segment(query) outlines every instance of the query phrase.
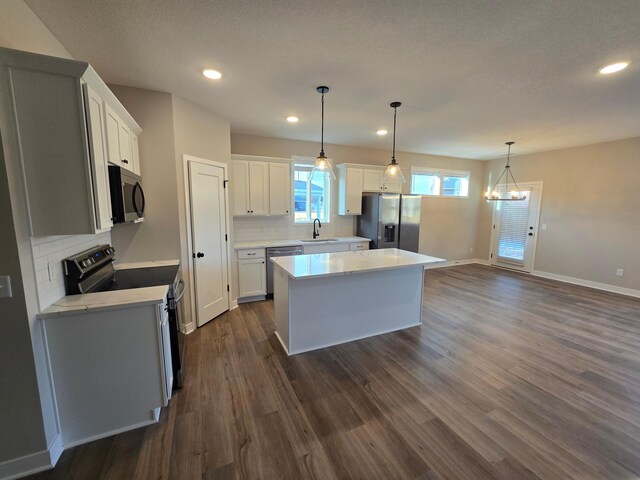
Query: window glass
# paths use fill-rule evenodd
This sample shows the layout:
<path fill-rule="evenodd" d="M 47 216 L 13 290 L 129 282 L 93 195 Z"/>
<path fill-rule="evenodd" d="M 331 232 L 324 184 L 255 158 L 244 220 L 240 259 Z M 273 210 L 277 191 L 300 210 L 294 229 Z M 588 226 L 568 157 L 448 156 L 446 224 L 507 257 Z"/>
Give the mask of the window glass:
<path fill-rule="evenodd" d="M 413 194 L 432 195 L 439 195 L 440 189 L 440 180 L 438 172 L 421 172 L 419 173 L 412 173 L 412 180 L 411 191 Z"/>
<path fill-rule="evenodd" d="M 317 217 L 321 222 L 329 222 L 330 202 L 330 190 L 331 184 L 329 174 L 325 172 L 313 171 L 313 165 L 303 164 L 294 164 L 294 219 L 295 223 L 311 223 Z"/>

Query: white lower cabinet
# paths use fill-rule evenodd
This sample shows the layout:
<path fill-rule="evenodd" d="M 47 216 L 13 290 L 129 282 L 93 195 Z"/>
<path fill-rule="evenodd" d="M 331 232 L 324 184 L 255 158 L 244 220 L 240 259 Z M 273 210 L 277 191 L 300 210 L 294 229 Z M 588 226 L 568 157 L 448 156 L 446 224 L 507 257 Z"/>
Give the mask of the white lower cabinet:
<path fill-rule="evenodd" d="M 266 295 L 266 266 L 265 249 L 253 249 L 251 250 L 242 250 L 238 251 L 239 290 L 238 295 L 239 298 Z"/>
<path fill-rule="evenodd" d="M 62 441 L 66 448 L 156 422 L 159 409 L 167 404 L 171 396 L 172 382 L 172 369 L 167 304 L 165 300 L 156 304 L 141 304 L 60 314 L 54 314 L 40 320 L 46 340 L 45 348 L 54 390 Z"/>

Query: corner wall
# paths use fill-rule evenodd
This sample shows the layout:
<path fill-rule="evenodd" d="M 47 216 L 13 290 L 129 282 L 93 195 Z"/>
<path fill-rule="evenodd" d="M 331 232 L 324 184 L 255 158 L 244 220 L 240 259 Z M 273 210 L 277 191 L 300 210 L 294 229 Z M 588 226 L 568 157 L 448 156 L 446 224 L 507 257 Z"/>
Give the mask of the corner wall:
<path fill-rule="evenodd" d="M 547 224 L 546 231 L 539 228 L 534 270 L 584 280 L 640 291 L 640 255 L 637 250 L 640 243 L 640 197 L 637 192 L 640 185 L 640 138 L 624 140 L 527 155 L 511 157 L 512 170 L 518 182 L 544 181 L 540 225 Z M 477 250 L 479 258 L 489 258 L 493 207 L 486 202 L 482 202 L 478 228 Z M 483 185 L 484 191 L 492 186 L 504 167 L 505 158 L 486 162 Z M 615 276 L 618 268 L 625 269 L 624 277 Z"/>

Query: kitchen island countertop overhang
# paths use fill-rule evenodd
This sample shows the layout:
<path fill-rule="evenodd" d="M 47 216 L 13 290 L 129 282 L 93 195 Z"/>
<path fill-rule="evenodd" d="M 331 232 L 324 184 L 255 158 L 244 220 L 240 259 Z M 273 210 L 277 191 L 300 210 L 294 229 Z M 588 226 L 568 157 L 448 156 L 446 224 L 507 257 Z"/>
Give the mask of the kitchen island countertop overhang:
<path fill-rule="evenodd" d="M 274 269 L 274 305 L 277 336 L 287 353 L 292 355 L 415 326 L 422 324 L 421 315 L 423 296 L 425 266 L 445 262 L 443 259 L 397 249 L 382 249 L 354 252 L 343 252 L 272 258 Z"/>

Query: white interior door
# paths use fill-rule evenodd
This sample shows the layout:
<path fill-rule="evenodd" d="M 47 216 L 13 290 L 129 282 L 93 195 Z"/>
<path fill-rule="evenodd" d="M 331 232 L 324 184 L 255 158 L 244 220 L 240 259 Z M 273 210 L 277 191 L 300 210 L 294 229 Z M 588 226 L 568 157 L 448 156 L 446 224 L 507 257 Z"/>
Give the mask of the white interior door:
<path fill-rule="evenodd" d="M 224 169 L 221 167 L 190 161 L 189 168 L 192 232 L 193 264 L 196 310 L 197 314 L 196 323 L 199 327 L 229 309 L 228 274 L 226 239 L 226 207 L 224 187 Z"/>
<path fill-rule="evenodd" d="M 526 199 L 522 201 L 495 201 L 494 208 L 491 259 L 493 265 L 529 272 L 532 270 L 538 231 L 538 222 L 540 213 L 541 197 L 541 184 L 521 184 L 520 189 L 526 195 Z"/>

